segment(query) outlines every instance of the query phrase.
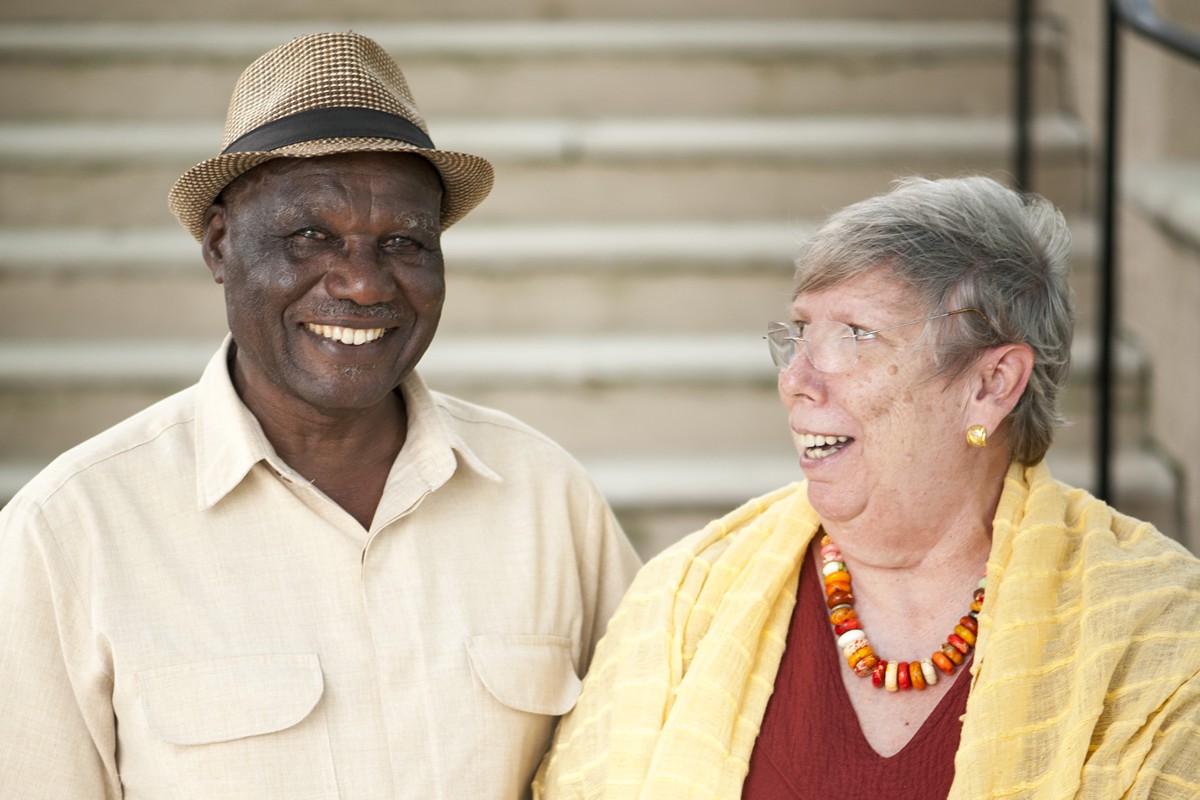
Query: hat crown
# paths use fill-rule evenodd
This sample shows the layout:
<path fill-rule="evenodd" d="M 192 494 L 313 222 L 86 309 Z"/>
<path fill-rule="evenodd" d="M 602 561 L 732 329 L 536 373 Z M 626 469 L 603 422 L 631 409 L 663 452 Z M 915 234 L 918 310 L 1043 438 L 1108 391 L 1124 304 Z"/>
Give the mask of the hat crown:
<path fill-rule="evenodd" d="M 425 121 L 417 108 L 406 81 L 395 61 L 374 41 L 358 33 L 318 33 L 299 37 L 268 52 L 253 62 L 241 75 L 232 94 L 221 144 L 222 151 L 243 135 L 268 123 L 300 112 L 323 108 L 366 108 L 403 117 L 428 133 Z"/>

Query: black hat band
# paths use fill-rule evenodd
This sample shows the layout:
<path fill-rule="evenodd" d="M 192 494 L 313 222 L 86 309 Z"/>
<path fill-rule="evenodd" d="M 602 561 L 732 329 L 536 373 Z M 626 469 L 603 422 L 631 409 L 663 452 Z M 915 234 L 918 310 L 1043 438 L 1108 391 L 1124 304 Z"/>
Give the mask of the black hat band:
<path fill-rule="evenodd" d="M 434 149 L 434 144 L 428 135 L 412 122 L 400 116 L 372 109 L 343 107 L 312 109 L 283 117 L 253 129 L 234 140 L 222 153 L 269 151 L 301 142 L 333 138 L 382 138 L 402 141 L 424 149 Z"/>

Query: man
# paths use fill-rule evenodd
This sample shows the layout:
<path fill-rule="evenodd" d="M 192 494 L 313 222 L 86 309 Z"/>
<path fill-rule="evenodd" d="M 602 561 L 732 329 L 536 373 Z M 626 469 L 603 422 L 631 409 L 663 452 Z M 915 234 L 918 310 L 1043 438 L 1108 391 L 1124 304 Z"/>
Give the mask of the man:
<path fill-rule="evenodd" d="M 572 706 L 597 640 L 638 563 L 598 491 L 558 446 L 508 416 L 429 391 L 413 370 L 435 334 L 444 296 L 440 232 L 472 209 L 491 189 L 492 167 L 482 158 L 435 149 L 398 68 L 373 41 L 353 33 L 304 36 L 264 55 L 246 70 L 234 91 L 221 154 L 188 170 L 171 191 L 170 208 L 194 237 L 226 297 L 230 335 L 197 384 L 70 451 L 37 476 L 0 514 L 0 796 L 18 798 L 513 798 L 523 796 L 558 717 Z"/>

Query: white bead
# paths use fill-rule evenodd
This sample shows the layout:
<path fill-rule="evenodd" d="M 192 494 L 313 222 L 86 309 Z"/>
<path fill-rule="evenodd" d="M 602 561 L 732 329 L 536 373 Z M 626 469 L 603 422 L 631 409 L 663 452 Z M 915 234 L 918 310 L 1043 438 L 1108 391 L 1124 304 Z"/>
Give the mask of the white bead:
<path fill-rule="evenodd" d="M 861 629 L 854 629 L 845 632 L 838 637 L 837 644 L 839 648 L 845 650 L 851 642 L 861 639 L 864 643 L 868 640 L 865 634 Z"/>
<path fill-rule="evenodd" d="M 936 668 L 930 659 L 925 659 L 920 662 L 920 667 L 927 686 L 931 686 L 937 683 L 938 677 Z"/>

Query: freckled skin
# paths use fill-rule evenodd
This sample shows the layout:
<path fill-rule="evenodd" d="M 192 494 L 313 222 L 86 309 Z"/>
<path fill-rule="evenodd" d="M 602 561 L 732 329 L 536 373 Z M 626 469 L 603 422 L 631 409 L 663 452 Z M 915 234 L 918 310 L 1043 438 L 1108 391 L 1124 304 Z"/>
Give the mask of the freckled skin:
<path fill-rule="evenodd" d="M 939 494 L 955 477 L 957 440 L 965 426 L 966 385 L 927 380 L 932 355 L 922 345 L 923 325 L 879 333 L 877 338 L 858 343 L 859 362 L 845 374 L 819 373 L 805 358 L 798 358 L 779 375 L 779 391 L 794 431 L 851 436 L 855 441 L 843 451 L 820 461 L 802 457 L 801 466 L 810 482 L 809 496 L 825 522 L 850 521 L 874 509 L 888 508 L 892 524 L 897 523 L 896 512 L 910 507 L 914 516 L 919 516 L 922 504 L 938 502 Z M 884 271 L 876 271 L 836 287 L 797 297 L 793 305 L 793 318 L 808 321 L 831 319 L 869 330 L 910 321 L 919 307 Z"/>
<path fill-rule="evenodd" d="M 805 357 L 798 357 L 779 374 L 779 391 L 801 454 L 800 465 L 808 480 L 808 497 L 821 519 L 822 528 L 838 545 L 853 577 L 856 613 L 880 658 L 909 660 L 925 657 L 952 629 L 977 583 L 991 545 L 991 525 L 1011 456 L 1003 424 L 1025 388 L 1033 362 L 1033 351 L 1024 344 L 1004 344 L 983 351 L 959 378 L 930 378 L 931 356 L 922 335 L 941 320 L 883 332 L 858 344 L 858 364 L 840 374 L 819 373 Z M 793 303 L 792 321 L 838 320 L 865 331 L 908 322 L 929 314 L 891 278 L 886 265 L 828 290 L 798 296 Z M 922 691 L 901 692 L 885 698 L 840 660 L 841 679 L 867 741 L 882 756 L 900 752 L 953 683 L 946 679 Z M 845 435 L 854 441 L 826 458 L 808 458 L 802 448 L 801 434 Z M 968 447 L 964 432 L 969 424 L 983 424 L 992 434 L 986 449 Z"/>
<path fill-rule="evenodd" d="M 384 401 L 423 355 L 437 328 L 445 292 L 440 237 L 441 184 L 435 170 L 421 157 L 392 154 L 354 154 L 316 159 L 276 159 L 246 174 L 225 192 L 206 234 L 206 251 L 217 282 L 224 283 L 228 320 L 237 348 L 234 370 L 235 385 L 252 411 L 265 401 L 277 406 L 302 405 L 328 414 L 368 409 Z M 303 326 L 305 322 L 389 328 L 388 334 L 378 342 L 352 349 L 323 342 Z"/>

